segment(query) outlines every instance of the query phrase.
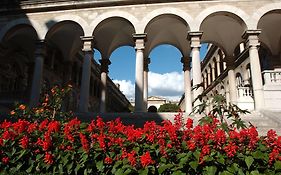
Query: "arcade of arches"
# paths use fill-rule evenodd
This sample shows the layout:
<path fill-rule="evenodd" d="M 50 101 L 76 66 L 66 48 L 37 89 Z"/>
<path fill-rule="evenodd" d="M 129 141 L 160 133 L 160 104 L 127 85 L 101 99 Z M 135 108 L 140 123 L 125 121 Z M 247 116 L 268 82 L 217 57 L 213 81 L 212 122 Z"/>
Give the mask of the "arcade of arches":
<path fill-rule="evenodd" d="M 136 53 L 135 112 L 144 112 L 147 108 L 146 103 L 148 86 L 147 82 L 149 55 L 152 49 L 162 44 L 170 44 L 181 50 L 184 75 L 184 86 L 185 100 L 184 109 L 187 113 L 192 111 L 192 106 L 199 104 L 194 99 L 211 85 L 224 72 L 223 76 L 227 78 L 227 82 L 219 88 L 225 89 L 227 85 L 229 102 L 237 103 L 237 86 L 241 87 L 243 83 L 245 72 L 250 72 L 251 84 L 253 101 L 255 110 L 262 110 L 266 104 L 264 89 L 265 81 L 262 75 L 262 71 L 269 71 L 280 78 L 281 51 L 281 1 L 261 0 L 230 1 L 226 0 L 214 2 L 210 1 L 198 2 L 194 1 L 186 2 L 143 4 L 130 4 L 126 5 L 118 4 L 118 10 L 110 4 L 100 7 L 93 2 L 88 2 L 84 4 L 78 1 L 74 10 L 70 4 L 56 3 L 56 8 L 45 8 L 35 3 L 31 6 L 21 6 L 28 12 L 19 14 L 18 9 L 9 9 L 9 15 L 3 15 L 6 9 L 0 9 L 0 61 L 0 95 L 1 103 L 18 100 L 30 103 L 34 107 L 38 102 L 40 94 L 47 88 L 55 84 L 63 85 L 71 81 L 75 86 L 75 93 L 70 104 L 74 108 L 82 112 L 93 111 L 105 112 L 109 110 L 108 104 L 116 108 L 111 111 L 125 107 L 128 101 L 108 77 L 108 69 L 112 52 L 118 48 L 126 45 L 135 47 Z M 209 49 L 213 49 L 215 57 L 209 56 L 208 64 L 200 61 L 200 49 L 201 43 L 211 43 Z M 249 63 L 244 72 L 237 73 L 236 69 L 243 62 L 239 56 L 241 52 L 240 46 L 244 48 Z M 94 47 L 101 53 L 100 65 L 94 61 L 93 56 Z M 191 85 L 203 84 L 204 86 L 192 91 Z M 276 90 L 280 95 L 281 89 L 277 88 Z M 280 83 L 280 79 L 276 80 Z"/>

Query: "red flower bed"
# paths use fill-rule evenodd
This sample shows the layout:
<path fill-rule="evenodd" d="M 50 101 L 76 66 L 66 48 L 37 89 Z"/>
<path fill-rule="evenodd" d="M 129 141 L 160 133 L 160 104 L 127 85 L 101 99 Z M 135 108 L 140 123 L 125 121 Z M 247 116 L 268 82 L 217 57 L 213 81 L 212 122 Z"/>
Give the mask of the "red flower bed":
<path fill-rule="evenodd" d="M 280 154 L 281 148 L 281 137 L 276 135 L 275 131 L 269 130 L 267 137 L 259 137 L 255 127 L 253 127 L 227 132 L 220 128 L 220 122 L 216 119 L 211 117 L 211 122 L 192 127 L 192 119 L 188 119 L 184 125 L 181 121 L 181 114 L 177 115 L 175 125 L 168 121 L 163 121 L 162 125 L 158 125 L 154 122 L 147 122 L 143 128 L 136 128 L 133 126 L 126 126 L 118 119 L 104 123 L 100 117 L 89 123 L 81 123 L 77 118 L 64 122 L 46 119 L 41 122 L 30 122 L 20 119 L 16 122 L 5 121 L 0 124 L 1 142 L 0 154 L 1 158 L 0 171 L 8 173 L 16 172 L 37 173 L 57 173 L 62 172 L 84 174 L 82 173 L 105 174 L 134 174 L 138 173 L 151 174 L 171 174 L 175 172 L 193 174 L 219 174 L 219 172 L 224 174 L 255 173 L 275 173 L 280 172 L 281 166 L 281 158 Z"/>
<path fill-rule="evenodd" d="M 17 117 L 17 122 L 3 121 L 0 125 L 0 174 L 13 174 L 17 173 L 30 174 L 121 174 L 189 174 L 193 175 L 206 174 L 210 175 L 215 174 L 224 175 L 239 174 L 281 174 L 281 138 L 271 129 L 265 137 L 260 137 L 254 126 L 246 128 L 237 114 L 243 112 L 234 106 L 228 106 L 220 96 L 214 96 L 213 112 L 200 120 L 200 125 L 193 126 L 193 120 L 189 118 L 184 123 L 181 112 L 175 116 L 175 122 L 163 121 L 160 126 L 154 122 L 146 122 L 142 128 L 136 128 L 132 126 L 125 126 L 120 119 L 104 122 L 100 116 L 88 123 L 83 123 L 76 118 L 68 119 L 74 116 L 71 112 L 61 112 L 62 97 L 70 90 L 56 88 L 51 89 L 51 93 L 43 98 L 42 104 L 35 108 L 30 109 L 24 105 L 20 105 L 11 112 L 12 117 Z M 223 116 L 232 117 L 233 123 L 228 125 Z"/>

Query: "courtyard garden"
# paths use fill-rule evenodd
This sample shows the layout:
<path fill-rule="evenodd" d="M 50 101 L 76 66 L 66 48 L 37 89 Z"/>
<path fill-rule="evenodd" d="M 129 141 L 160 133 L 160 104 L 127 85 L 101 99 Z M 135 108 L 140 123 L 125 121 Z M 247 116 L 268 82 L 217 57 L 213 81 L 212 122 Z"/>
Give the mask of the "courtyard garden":
<path fill-rule="evenodd" d="M 11 120 L 5 120 L 0 125 L 0 174 L 109 174 L 116 175 L 137 174 L 148 175 L 146 174 L 181 175 L 187 174 L 194 175 L 204 174 L 213 175 L 229 175 L 236 174 L 240 175 L 281 174 L 281 137 L 277 135 L 275 131 L 269 130 L 266 136 L 259 136 L 256 127 L 243 122 L 238 115 L 246 112 L 233 105 L 227 105 L 223 97 L 218 95 L 213 98 L 213 110 L 202 118 L 198 125 L 194 125 L 193 119 L 184 117 L 183 113 L 179 112 L 175 117 L 174 122 L 166 120 L 159 125 L 152 121 L 146 123 L 140 129 L 132 125 L 124 125 L 119 118 L 112 121 L 104 121 L 101 115 L 90 122 L 82 122 L 70 111 L 63 111 L 63 100 L 71 89 L 70 85 L 63 89 L 56 87 L 52 88 L 50 92 L 43 97 L 41 103 L 35 108 L 30 108 L 23 104 L 18 104 L 10 114 Z M 206 104 L 202 103 L 195 112 L 202 113 Z"/>

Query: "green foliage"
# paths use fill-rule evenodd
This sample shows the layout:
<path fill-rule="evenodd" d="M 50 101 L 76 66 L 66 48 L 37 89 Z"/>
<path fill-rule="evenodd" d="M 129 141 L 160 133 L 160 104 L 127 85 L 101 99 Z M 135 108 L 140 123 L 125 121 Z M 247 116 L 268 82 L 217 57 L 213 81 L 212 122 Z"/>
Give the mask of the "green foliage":
<path fill-rule="evenodd" d="M 165 103 L 167 104 L 163 104 L 159 107 L 158 112 L 179 112 L 180 109 L 178 105 L 170 103 Z"/>

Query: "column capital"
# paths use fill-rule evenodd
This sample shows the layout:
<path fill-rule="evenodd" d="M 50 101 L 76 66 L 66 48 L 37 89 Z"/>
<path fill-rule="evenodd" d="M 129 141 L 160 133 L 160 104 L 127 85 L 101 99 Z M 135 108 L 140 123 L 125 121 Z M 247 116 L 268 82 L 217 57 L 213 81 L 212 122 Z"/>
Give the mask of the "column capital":
<path fill-rule="evenodd" d="M 80 38 L 82 42 L 82 51 L 85 52 L 93 52 L 94 37 L 92 36 L 80 36 Z"/>
<path fill-rule="evenodd" d="M 260 46 L 259 38 L 257 37 L 261 34 L 261 30 L 247 30 L 247 32 L 246 30 L 242 36 L 242 38 L 246 40 L 246 46 L 249 47 L 256 47 Z"/>
<path fill-rule="evenodd" d="M 213 61 L 211 63 L 211 68 L 214 69 L 215 69 L 215 65 L 216 63 L 217 62 Z"/>
<path fill-rule="evenodd" d="M 147 66 L 151 63 L 151 59 L 149 58 L 145 58 L 144 61 L 144 71 L 148 71 L 147 72 L 149 71 L 149 66 Z"/>
<path fill-rule="evenodd" d="M 112 62 L 108 59 L 100 59 L 99 61 L 101 65 L 101 72 L 105 72 L 108 73 L 108 67 L 111 63 Z"/>
<path fill-rule="evenodd" d="M 146 47 L 143 45 L 145 45 L 147 34 L 145 33 L 141 34 L 133 34 L 133 36 L 135 43 L 135 49 L 138 50 L 142 50 Z"/>
<path fill-rule="evenodd" d="M 203 32 L 199 31 L 195 32 L 188 32 L 188 39 L 190 42 L 190 46 L 193 48 L 197 48 L 201 47 L 201 41 L 200 41 L 203 34 Z"/>
<path fill-rule="evenodd" d="M 191 58 L 189 56 L 185 56 L 181 58 L 181 63 L 183 63 L 183 71 L 189 70 L 190 68 L 190 64 Z"/>
<path fill-rule="evenodd" d="M 211 69 L 209 68 L 207 68 L 207 74 L 210 74 L 211 73 Z"/>
<path fill-rule="evenodd" d="M 45 56 L 46 54 L 46 41 L 44 40 L 37 40 L 36 43 L 35 56 Z"/>

